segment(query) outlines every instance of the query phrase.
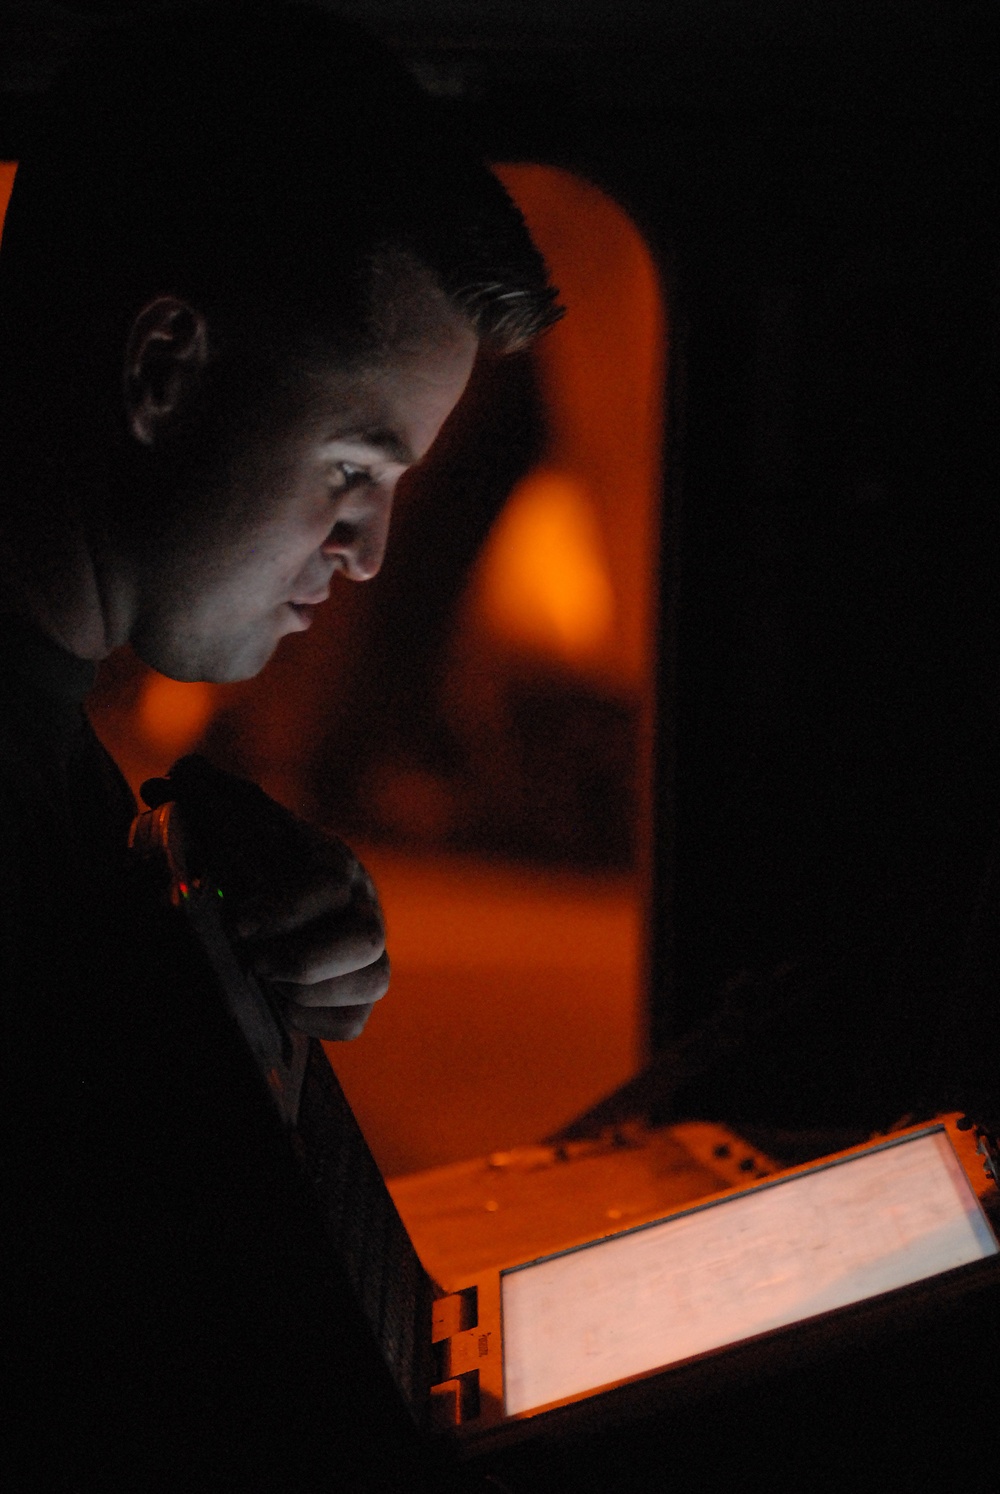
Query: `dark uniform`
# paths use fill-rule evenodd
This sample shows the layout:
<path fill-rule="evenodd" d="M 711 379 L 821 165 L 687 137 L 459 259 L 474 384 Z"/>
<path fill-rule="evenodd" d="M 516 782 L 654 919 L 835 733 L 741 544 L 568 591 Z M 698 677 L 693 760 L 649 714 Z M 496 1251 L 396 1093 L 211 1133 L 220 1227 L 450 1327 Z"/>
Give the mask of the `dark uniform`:
<path fill-rule="evenodd" d="M 5 1183 L 3 1235 L 12 1253 L 3 1344 L 10 1361 L 4 1403 L 5 1487 L 11 1490 L 259 1489 L 412 1490 L 423 1488 L 413 1430 L 382 1396 L 385 1376 L 373 1345 L 357 1332 L 340 1283 L 328 1271 L 329 1251 L 248 1057 L 235 1040 L 200 953 L 173 915 L 135 881 L 125 848 L 134 806 L 128 787 L 93 733 L 82 706 L 95 671 L 19 622 L 5 619 L 0 632 L 0 979 L 4 1008 Z"/>

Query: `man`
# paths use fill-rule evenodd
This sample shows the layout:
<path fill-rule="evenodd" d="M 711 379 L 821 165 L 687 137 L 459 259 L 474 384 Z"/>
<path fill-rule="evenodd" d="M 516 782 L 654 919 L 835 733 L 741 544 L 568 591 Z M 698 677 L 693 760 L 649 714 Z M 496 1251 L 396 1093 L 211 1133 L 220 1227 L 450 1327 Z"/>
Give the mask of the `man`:
<path fill-rule="evenodd" d="M 0 968 L 6 1017 L 11 1184 L 6 1192 L 17 1324 L 5 1335 L 24 1400 L 8 1403 L 8 1428 L 35 1470 L 23 1487 L 282 1487 L 331 1479 L 330 1487 L 414 1487 L 400 1430 L 372 1425 L 365 1370 L 314 1307 L 315 1268 L 293 1193 L 246 1098 L 200 972 L 132 887 L 124 849 L 134 805 L 80 711 L 97 662 L 124 643 L 174 679 L 239 680 L 259 672 L 283 636 L 306 629 L 337 576 L 366 581 L 380 569 L 396 483 L 426 453 L 463 391 L 478 353 L 520 348 L 555 318 L 554 294 L 520 217 L 490 173 L 447 138 L 409 79 L 363 36 L 308 8 L 247 6 L 182 14 L 104 37 L 60 82 L 37 143 L 20 164 L 0 259 L 0 825 Z M 205 855 L 225 888 L 228 926 L 248 962 L 284 995 L 290 1022 L 319 1037 L 354 1037 L 388 984 L 383 924 L 374 887 L 350 852 L 223 773 L 188 769 L 189 808 Z"/>

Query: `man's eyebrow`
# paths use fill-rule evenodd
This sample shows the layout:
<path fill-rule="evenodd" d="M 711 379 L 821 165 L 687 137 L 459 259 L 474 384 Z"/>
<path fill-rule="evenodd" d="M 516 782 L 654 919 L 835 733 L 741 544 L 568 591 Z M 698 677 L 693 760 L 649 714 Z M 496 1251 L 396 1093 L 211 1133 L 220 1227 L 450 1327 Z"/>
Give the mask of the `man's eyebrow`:
<path fill-rule="evenodd" d="M 329 444 L 344 443 L 360 445 L 374 448 L 394 462 L 409 467 L 417 461 L 411 449 L 398 433 L 389 428 L 379 427 L 335 432 L 329 438 Z"/>

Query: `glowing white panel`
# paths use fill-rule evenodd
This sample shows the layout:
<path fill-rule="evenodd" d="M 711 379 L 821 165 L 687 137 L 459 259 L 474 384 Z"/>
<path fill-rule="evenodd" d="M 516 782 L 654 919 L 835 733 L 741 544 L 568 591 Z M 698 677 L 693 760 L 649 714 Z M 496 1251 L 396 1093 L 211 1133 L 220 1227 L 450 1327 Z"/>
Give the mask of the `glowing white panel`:
<path fill-rule="evenodd" d="M 998 1246 L 945 1132 L 938 1130 L 866 1152 L 652 1225 L 504 1273 L 502 1280 L 503 1338 L 506 1411 L 511 1415 L 605 1386 L 998 1253 Z"/>

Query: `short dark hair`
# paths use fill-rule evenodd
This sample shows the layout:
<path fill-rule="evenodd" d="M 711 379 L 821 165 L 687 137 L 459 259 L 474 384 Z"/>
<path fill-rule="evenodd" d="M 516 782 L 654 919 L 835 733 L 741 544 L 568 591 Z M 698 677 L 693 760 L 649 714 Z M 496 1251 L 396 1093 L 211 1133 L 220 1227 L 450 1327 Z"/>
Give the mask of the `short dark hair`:
<path fill-rule="evenodd" d="M 72 62 L 54 89 L 37 140 L 18 169 L 0 260 L 0 337 L 20 355 L 58 328 L 64 349 L 76 339 L 85 365 L 87 337 L 99 326 L 119 352 L 130 320 L 153 294 L 175 294 L 225 318 L 253 310 L 289 336 L 330 335 L 347 356 L 363 350 L 368 333 L 374 268 L 385 253 L 403 253 L 425 266 L 483 343 L 505 353 L 523 347 L 561 314 L 544 264 L 517 209 L 497 179 L 446 127 L 402 65 L 359 28 L 305 4 L 204 5 L 110 28 Z"/>

